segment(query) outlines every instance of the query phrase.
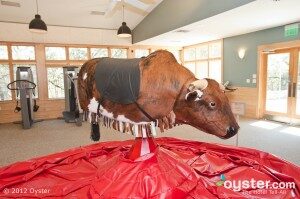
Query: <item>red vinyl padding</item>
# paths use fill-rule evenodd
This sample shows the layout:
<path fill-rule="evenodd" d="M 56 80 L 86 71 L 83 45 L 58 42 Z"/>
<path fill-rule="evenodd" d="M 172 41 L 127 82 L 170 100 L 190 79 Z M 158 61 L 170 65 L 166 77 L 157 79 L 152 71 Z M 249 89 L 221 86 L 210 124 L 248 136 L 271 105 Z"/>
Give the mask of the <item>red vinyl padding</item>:
<path fill-rule="evenodd" d="M 0 198 L 110 198 L 193 198 L 198 199 L 211 198 L 300 198 L 300 168 L 273 155 L 253 149 L 192 141 L 188 141 L 171 138 L 156 138 L 156 142 L 159 146 L 155 152 L 142 157 L 134 162 L 124 157 L 134 141 L 126 141 L 104 142 L 73 149 L 67 151 L 13 164 L 0 169 Z M 290 182 L 295 183 L 295 188 L 269 189 L 264 188 L 258 189 L 244 187 L 238 191 L 224 187 L 224 181 L 252 180 L 250 179 L 274 182 Z"/>

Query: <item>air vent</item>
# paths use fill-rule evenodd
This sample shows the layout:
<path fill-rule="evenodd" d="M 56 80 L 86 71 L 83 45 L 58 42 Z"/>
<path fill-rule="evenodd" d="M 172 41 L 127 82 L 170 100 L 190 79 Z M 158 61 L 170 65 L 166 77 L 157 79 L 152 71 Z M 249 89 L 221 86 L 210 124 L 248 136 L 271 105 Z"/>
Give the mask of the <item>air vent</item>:
<path fill-rule="evenodd" d="M 4 1 L 2 0 L 1 3 L 1 5 L 6 6 L 16 7 L 20 7 L 20 3 L 16 2 L 8 1 Z"/>
<path fill-rule="evenodd" d="M 97 11 L 91 11 L 91 13 L 89 14 L 94 15 L 105 15 L 105 12 Z"/>
<path fill-rule="evenodd" d="M 177 30 L 174 32 L 179 33 L 186 33 L 191 32 L 189 30 L 179 29 L 181 30 Z"/>

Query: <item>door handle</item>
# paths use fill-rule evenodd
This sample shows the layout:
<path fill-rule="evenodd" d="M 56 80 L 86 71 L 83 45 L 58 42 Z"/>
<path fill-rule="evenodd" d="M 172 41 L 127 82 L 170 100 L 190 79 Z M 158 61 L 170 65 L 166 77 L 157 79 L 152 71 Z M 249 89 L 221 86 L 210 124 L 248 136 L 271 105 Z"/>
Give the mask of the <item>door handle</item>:
<path fill-rule="evenodd" d="M 291 97 L 296 97 L 297 85 L 297 83 L 293 83 L 293 96 Z"/>
<path fill-rule="evenodd" d="M 292 97 L 292 83 L 289 83 L 288 86 L 288 97 Z"/>

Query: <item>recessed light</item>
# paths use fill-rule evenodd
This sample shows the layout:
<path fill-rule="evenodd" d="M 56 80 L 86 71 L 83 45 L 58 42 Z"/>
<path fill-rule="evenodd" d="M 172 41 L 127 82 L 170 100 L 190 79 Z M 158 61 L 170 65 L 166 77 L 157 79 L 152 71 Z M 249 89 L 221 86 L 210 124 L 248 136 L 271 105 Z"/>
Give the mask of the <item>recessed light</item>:
<path fill-rule="evenodd" d="M 105 12 L 97 11 L 91 11 L 90 14 L 93 15 L 105 15 Z"/>
<path fill-rule="evenodd" d="M 20 7 L 20 3 L 16 2 L 8 1 L 1 0 L 1 5 L 6 6 L 16 7 Z"/>
<path fill-rule="evenodd" d="M 175 31 L 173 32 L 180 33 L 184 33 L 191 32 L 189 30 L 181 29 Z"/>

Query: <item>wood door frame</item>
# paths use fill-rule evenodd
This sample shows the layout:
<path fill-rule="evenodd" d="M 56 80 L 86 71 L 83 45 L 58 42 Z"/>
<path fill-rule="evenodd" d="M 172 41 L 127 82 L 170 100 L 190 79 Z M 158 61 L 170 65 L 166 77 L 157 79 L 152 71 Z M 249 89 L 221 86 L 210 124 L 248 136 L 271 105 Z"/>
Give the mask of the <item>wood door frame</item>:
<path fill-rule="evenodd" d="M 295 97 L 292 98 L 292 107 L 294 107 L 294 109 L 292 111 L 293 118 L 300 119 L 300 113 L 298 116 L 296 111 L 297 109 L 296 105 L 297 99 L 297 95 L 298 79 L 298 73 L 300 72 L 299 69 L 299 59 L 300 47 L 296 48 L 294 48 L 292 49 L 293 53 L 292 60 L 294 67 L 295 72 L 293 74 L 293 79 L 296 84 Z"/>
<path fill-rule="evenodd" d="M 261 118 L 264 116 L 265 110 L 266 90 L 266 80 L 265 80 L 267 69 L 267 55 L 266 51 L 287 50 L 287 49 L 300 48 L 300 40 L 293 40 L 295 41 L 284 42 L 265 45 L 258 46 L 257 55 L 258 55 L 257 66 L 257 70 L 259 75 L 258 78 L 258 98 L 257 115 L 256 113 L 257 118 Z M 292 58 L 290 61 L 294 62 L 296 58 Z"/>

